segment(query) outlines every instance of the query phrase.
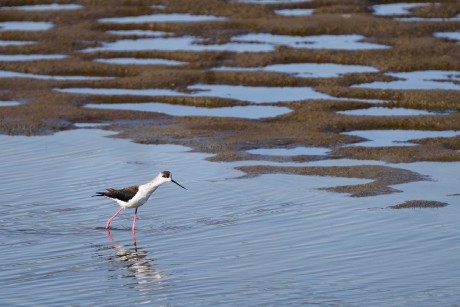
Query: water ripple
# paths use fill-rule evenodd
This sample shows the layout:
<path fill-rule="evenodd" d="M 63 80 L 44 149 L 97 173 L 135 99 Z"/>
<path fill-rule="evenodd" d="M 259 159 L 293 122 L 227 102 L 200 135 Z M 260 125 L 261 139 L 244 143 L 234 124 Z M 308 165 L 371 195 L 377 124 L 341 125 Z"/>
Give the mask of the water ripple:
<path fill-rule="evenodd" d="M 223 163 L 215 163 L 204 160 L 208 155 L 188 152 L 187 148 L 176 146 L 152 146 L 135 144 L 125 140 L 104 137 L 110 133 L 95 130 L 80 129 L 35 138 L 0 136 L 2 155 L 0 166 L 6 175 L 1 177 L 0 231 L 2 260 L 1 266 L 2 305 L 67 305 L 70 301 L 90 305 L 119 304 L 188 305 L 259 305 L 265 302 L 274 305 L 300 304 L 339 305 L 450 305 L 458 299 L 459 288 L 460 232 L 457 219 L 459 209 L 454 205 L 439 210 L 396 210 L 381 209 L 393 204 L 394 196 L 358 199 L 318 190 L 317 187 L 351 183 L 354 179 L 274 174 L 253 178 L 235 179 L 242 174 Z M 117 208 L 109 200 L 89 197 L 96 191 L 111 186 L 119 187 L 137 182 L 142 183 L 152 178 L 156 171 L 170 169 L 189 190 L 184 191 L 172 185 L 162 186 L 138 212 L 138 228 L 134 237 L 131 231 L 133 211 L 124 211 L 113 221 L 111 233 L 104 231 L 105 222 Z M 411 167 L 426 172 L 429 165 Z"/>

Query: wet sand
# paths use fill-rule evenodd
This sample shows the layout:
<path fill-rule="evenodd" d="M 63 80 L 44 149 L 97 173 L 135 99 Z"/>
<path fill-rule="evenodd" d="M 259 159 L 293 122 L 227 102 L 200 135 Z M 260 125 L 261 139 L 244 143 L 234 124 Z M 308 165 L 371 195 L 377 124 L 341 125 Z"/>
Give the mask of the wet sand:
<path fill-rule="evenodd" d="M 79 1 L 85 9 L 54 11 L 2 10 L 2 21 L 35 21 L 51 22 L 56 25 L 47 31 L 0 31 L 0 41 L 37 41 L 33 44 L 1 47 L 0 54 L 62 54 L 66 58 L 24 62 L 0 61 L 0 70 L 43 75 L 112 78 L 97 80 L 49 80 L 25 78 L 0 78 L 0 101 L 19 101 L 21 105 L 0 107 L 0 132 L 5 134 L 34 135 L 46 134 L 75 128 L 76 123 L 108 123 L 107 129 L 118 131 L 118 136 L 147 144 L 176 144 L 189 146 L 196 151 L 214 154 L 212 161 L 266 160 L 275 161 L 310 161 L 327 159 L 323 156 L 275 157 L 248 154 L 247 150 L 261 148 L 307 146 L 332 148 L 329 157 L 387 161 L 393 163 L 423 161 L 460 161 L 460 137 L 421 139 L 413 146 L 377 147 L 346 146 L 363 140 L 359 137 L 342 133 L 356 130 L 391 129 L 433 130 L 460 130 L 459 90 L 403 90 L 358 88 L 351 85 L 395 80 L 384 73 L 429 70 L 460 71 L 460 45 L 453 40 L 432 36 L 436 32 L 450 32 L 458 30 L 460 22 L 447 20 L 460 13 L 460 6 L 454 1 L 414 8 L 411 12 L 420 18 L 446 18 L 447 21 L 401 21 L 391 17 L 374 16 L 367 2 L 345 1 L 312 2 L 266 5 L 210 1 L 133 1 L 127 6 L 121 1 Z M 216 84 L 289 87 L 310 87 L 319 92 L 338 98 L 347 98 L 351 101 L 305 99 L 293 102 L 275 102 L 268 105 L 290 107 L 293 112 L 273 118 L 249 119 L 206 117 L 180 117 L 151 112 L 91 109 L 82 106 L 91 103 L 153 102 L 151 97 L 127 95 L 111 96 L 95 96 L 56 92 L 54 88 L 106 88 L 139 89 L 159 88 L 183 92 L 192 84 Z M 165 31 L 173 36 L 198 36 L 204 38 L 207 44 L 225 44 L 233 37 L 253 32 L 296 36 L 358 34 L 366 36 L 366 42 L 388 46 L 384 49 L 357 50 L 302 49 L 289 46 L 278 46 L 271 52 L 185 51 L 105 51 L 83 52 L 84 49 L 101 47 L 104 42 L 134 38 L 130 35 L 114 35 L 106 31 L 135 30 Z M 314 168 L 257 166 L 256 162 L 254 167 L 239 168 L 251 175 L 282 172 L 326 176 L 344 176 L 375 180 L 369 184 L 331 189 L 337 192 L 346 192 L 356 196 L 377 195 L 396 192 L 389 185 L 420 180 L 425 177 L 396 167 L 376 166 Z M 329 63 L 373 66 L 380 72 L 356 73 L 326 78 L 306 78 L 266 71 L 242 72 L 209 70 L 216 67 L 255 67 L 284 63 Z M 185 13 L 227 17 L 223 20 L 186 23 L 166 23 L 117 24 L 98 22 L 101 18 L 151 14 L 156 13 Z M 339 111 L 374 107 L 375 103 L 363 100 L 381 100 L 384 107 L 456 111 L 438 116 L 351 116 L 335 113 Z M 249 105 L 244 101 L 214 97 L 158 96 L 155 102 L 210 108 Z M 94 60 L 117 57 L 156 58 L 186 62 L 179 66 L 119 65 L 103 63 Z M 273 10 L 290 8 L 314 9 L 312 16 L 283 16 L 275 14 Z M 17 5 L 17 1 L 0 1 L 2 6 Z M 164 4 L 165 8 L 151 8 L 152 4 Z"/>

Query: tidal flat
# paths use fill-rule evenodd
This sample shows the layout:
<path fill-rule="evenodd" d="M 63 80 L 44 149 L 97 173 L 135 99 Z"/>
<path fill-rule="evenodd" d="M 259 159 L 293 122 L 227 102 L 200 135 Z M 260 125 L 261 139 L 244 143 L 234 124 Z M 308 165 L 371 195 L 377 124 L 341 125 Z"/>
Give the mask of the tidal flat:
<path fill-rule="evenodd" d="M 188 146 L 197 151 L 214 154 L 212 160 L 231 161 L 247 159 L 247 151 L 266 148 L 305 146 L 330 148 L 333 153 L 344 158 L 384 160 L 388 162 L 443 161 L 460 161 L 460 144 L 456 135 L 449 138 L 428 138 L 411 148 L 400 146 L 373 148 L 359 146 L 363 139 L 350 132 L 362 130 L 456 131 L 460 130 L 458 78 L 460 73 L 459 46 L 456 42 L 434 34 L 458 29 L 457 22 L 401 22 L 391 16 L 392 6 L 387 6 L 387 15 L 378 14 L 375 7 L 363 2 L 346 1 L 339 3 L 321 2 L 231 3 L 165 1 L 161 4 L 145 1 L 134 2 L 130 5 L 109 5 L 96 1 L 83 1 L 71 11 L 58 5 L 45 12 L 22 3 L 3 1 L 4 25 L 30 21 L 49 24 L 53 27 L 24 31 L 4 26 L 0 32 L 0 41 L 19 43 L 3 45 L 0 50 L 6 60 L 0 62 L 0 69 L 6 73 L 2 78 L 0 99 L 6 101 L 24 101 L 19 105 L 0 108 L 0 131 L 7 134 L 40 135 L 74 128 L 77 122 L 105 123 L 120 135 L 144 144 L 175 144 Z M 456 15 L 460 9 L 457 3 L 448 1 L 441 4 L 409 6 L 403 12 L 394 7 L 399 17 L 448 18 Z M 415 116 L 351 116 L 353 110 L 370 108 L 375 107 L 439 112 L 437 117 L 422 114 Z M 129 38 L 135 43 L 144 41 L 143 37 L 133 37 L 131 33 L 156 33 L 156 37 L 139 50 L 132 49 L 129 43 L 124 50 L 122 42 Z M 368 71 L 354 71 L 323 75 L 322 64 L 350 67 L 373 67 Z M 288 16 L 276 14 L 281 9 L 311 9 L 312 15 Z M 197 39 L 178 42 L 183 47 L 164 51 L 160 40 L 180 40 L 186 37 Z M 256 67 L 291 67 L 296 64 L 303 69 L 301 75 Z M 179 66 L 140 65 L 128 59 L 148 63 L 149 59 L 183 64 Z M 417 82 L 410 83 L 402 78 L 417 75 Z M 119 43 L 116 51 L 100 48 Z M 190 112 L 174 112 L 172 108 L 189 108 Z M 25 62 L 7 60 L 21 57 L 31 59 Z M 270 108 L 281 112 L 256 114 Z M 119 63 L 103 61 L 115 57 Z M 324 45 L 315 46 L 317 37 Z M 217 69 L 224 66 L 235 68 L 227 70 Z M 152 16 L 145 20 L 137 16 Z M 239 109 L 247 114 L 238 115 Z M 229 43 L 237 49 L 226 47 Z"/>

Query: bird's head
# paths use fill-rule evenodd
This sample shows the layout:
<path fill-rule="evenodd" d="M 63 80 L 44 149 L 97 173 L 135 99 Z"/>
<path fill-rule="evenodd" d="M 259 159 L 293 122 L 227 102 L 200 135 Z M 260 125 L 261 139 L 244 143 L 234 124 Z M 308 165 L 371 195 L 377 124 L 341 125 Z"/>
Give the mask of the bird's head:
<path fill-rule="evenodd" d="M 188 190 L 183 186 L 179 184 L 179 183 L 172 179 L 172 175 L 170 171 L 164 171 L 159 174 L 159 175 L 162 181 L 165 182 L 172 182 L 181 187 L 182 188 Z"/>

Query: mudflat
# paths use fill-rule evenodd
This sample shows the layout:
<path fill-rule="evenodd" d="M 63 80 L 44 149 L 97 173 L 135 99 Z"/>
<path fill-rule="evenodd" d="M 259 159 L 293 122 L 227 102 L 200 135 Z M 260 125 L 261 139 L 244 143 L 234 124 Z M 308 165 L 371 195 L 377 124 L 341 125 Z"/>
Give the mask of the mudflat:
<path fill-rule="evenodd" d="M 460 131 L 459 101 L 460 46 L 457 40 L 434 34 L 456 32 L 460 25 L 460 5 L 454 0 L 412 8 L 401 16 L 377 16 L 368 1 L 324 1 L 264 4 L 216 1 L 148 1 L 82 1 L 79 9 L 42 11 L 9 9 L 3 10 L 0 24 L 0 69 L 0 101 L 19 103 L 0 105 L 0 133 L 16 135 L 38 135 L 76 128 L 75 123 L 107 123 L 106 129 L 118 131 L 118 136 L 149 144 L 177 144 L 189 146 L 196 151 L 215 154 L 210 159 L 216 161 L 233 161 L 254 160 L 254 165 L 238 168 L 251 175 L 282 172 L 286 173 L 373 179 L 372 183 L 331 190 L 359 196 L 378 195 L 398 191 L 389 185 L 426 179 L 423 175 L 398 168 L 396 163 L 423 161 L 451 162 L 460 160 L 460 136 L 422 137 L 411 143 L 395 143 L 390 146 L 359 146 L 364 139 L 352 131 L 383 130 Z M 274 117 L 256 118 L 169 115 L 157 112 L 88 108 L 87 104 L 149 103 L 150 102 L 205 108 L 215 108 L 257 105 L 288 108 L 292 111 Z M 317 77 L 270 70 L 270 66 L 295 63 L 327 63 L 373 67 L 375 71 L 346 73 L 335 76 Z M 257 161 L 302 162 L 344 158 L 363 160 L 378 160 L 394 163 L 389 166 L 307 167 L 258 165 Z M 403 108 L 432 111 L 434 115 L 400 116 L 360 116 L 340 114 L 341 111 L 372 108 L 377 105 L 386 108 Z M 298 146 L 331 148 L 329 155 L 274 156 L 250 154 L 248 150 L 260 148 L 291 148 Z M 229 86 L 234 91 L 243 91 L 247 88 L 259 89 L 261 93 L 256 102 L 249 98 L 236 100 L 232 95 L 206 95 L 206 90 L 199 90 L 202 85 Z M 178 14 L 217 17 L 195 21 L 167 21 L 115 22 L 129 16 Z M 306 95 L 294 100 L 274 100 L 263 89 L 275 87 L 289 95 L 288 89 L 305 89 L 306 93 L 321 93 L 320 97 Z M 117 64 L 99 61 L 112 58 L 159 59 L 181 62 L 180 65 L 142 65 L 129 63 Z M 340 35 L 367 45 L 343 48 L 337 47 L 314 47 L 320 38 L 332 44 Z M 45 29 L 26 30 L 15 29 L 11 22 L 41 22 Z M 277 14 L 276 10 L 309 9 L 313 12 L 308 16 L 289 16 Z M 84 93 L 86 88 L 127 90 L 113 95 Z M 11 55 L 55 55 L 55 58 L 16 60 Z M 179 43 L 180 39 L 192 40 L 188 48 L 166 47 L 172 41 Z M 419 72 L 414 86 L 403 76 L 394 73 Z M 141 90 L 166 90 L 157 95 L 142 94 Z M 17 1 L 0 1 L 2 7 L 18 5 Z M 146 47 L 129 48 L 141 39 L 145 40 Z M 440 77 L 429 77 L 432 71 L 442 72 Z M 118 49 L 117 41 L 127 47 Z M 407 21 L 402 17 L 417 17 Z"/>

